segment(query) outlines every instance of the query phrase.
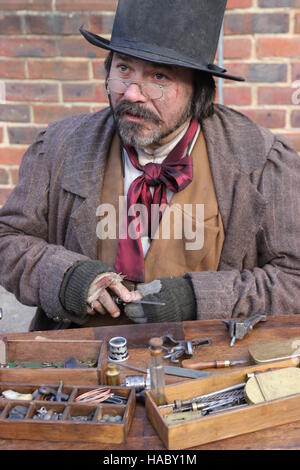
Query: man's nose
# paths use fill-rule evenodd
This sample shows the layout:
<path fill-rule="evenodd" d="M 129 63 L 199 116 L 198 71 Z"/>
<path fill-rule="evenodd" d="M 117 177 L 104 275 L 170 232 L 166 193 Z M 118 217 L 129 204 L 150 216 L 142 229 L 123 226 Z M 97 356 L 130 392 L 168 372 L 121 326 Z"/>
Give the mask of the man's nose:
<path fill-rule="evenodd" d="M 124 94 L 124 98 L 132 102 L 146 102 L 147 100 L 147 98 L 143 95 L 141 87 L 138 83 L 134 83 L 133 81 L 127 88 Z"/>

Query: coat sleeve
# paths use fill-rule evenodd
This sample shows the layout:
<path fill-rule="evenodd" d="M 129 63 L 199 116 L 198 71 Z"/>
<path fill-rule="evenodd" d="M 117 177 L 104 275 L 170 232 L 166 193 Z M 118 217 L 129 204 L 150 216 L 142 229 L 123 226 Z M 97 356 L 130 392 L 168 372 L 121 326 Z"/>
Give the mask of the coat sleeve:
<path fill-rule="evenodd" d="M 57 321 L 74 321 L 78 323 L 74 317 L 64 310 L 59 300 L 59 293 L 62 280 L 65 273 L 76 261 L 85 261 L 89 258 L 65 249 L 64 247 L 48 243 L 48 199 L 51 168 L 51 162 L 45 156 L 44 148 L 48 130 L 41 132 L 33 143 L 25 153 L 19 170 L 19 182 L 0 211 L 0 283 L 9 291 L 13 293 L 20 302 L 26 305 L 41 307 L 48 316 Z"/>
<path fill-rule="evenodd" d="M 254 313 L 261 312 L 271 315 L 300 313 L 300 159 L 297 154 L 290 146 L 286 139 L 277 137 L 270 151 L 257 188 L 267 202 L 265 215 L 256 235 L 257 257 L 257 265 L 253 269 L 220 271 L 216 272 L 196 272 L 186 274 L 192 281 L 197 302 L 197 319 L 227 318 L 242 316 L 249 316 Z"/>

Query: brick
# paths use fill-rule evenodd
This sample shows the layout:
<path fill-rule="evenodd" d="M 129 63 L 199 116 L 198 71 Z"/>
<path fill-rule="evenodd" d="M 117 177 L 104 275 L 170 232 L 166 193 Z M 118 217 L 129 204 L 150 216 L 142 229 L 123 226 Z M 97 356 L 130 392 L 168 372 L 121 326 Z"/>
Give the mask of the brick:
<path fill-rule="evenodd" d="M 15 122 L 29 122 L 30 120 L 30 113 L 29 106 L 25 105 L 16 105 L 0 104 L 0 121 Z"/>
<path fill-rule="evenodd" d="M 299 152 L 300 152 L 300 133 L 298 132 L 296 133 L 277 133 L 277 134 L 286 138 L 287 138 L 294 148 Z"/>
<path fill-rule="evenodd" d="M 92 61 L 93 77 L 96 79 L 100 79 L 104 80 L 106 76 L 106 72 L 104 66 L 104 60 L 102 59 L 103 60 L 99 59 L 101 60 L 96 60 Z"/>
<path fill-rule="evenodd" d="M 300 62 L 292 64 L 292 79 L 293 81 L 300 80 Z"/>
<path fill-rule="evenodd" d="M 0 10 L 9 11 L 25 10 L 36 11 L 52 11 L 52 0 L 0 0 Z"/>
<path fill-rule="evenodd" d="M 107 102 L 106 104 L 105 104 L 94 106 L 91 107 L 91 111 L 95 113 L 100 111 L 106 108 L 107 108 L 108 104 Z"/>
<path fill-rule="evenodd" d="M 253 34 L 257 33 L 262 34 L 272 34 L 289 32 L 289 15 L 284 13 L 255 14 L 245 13 L 233 13 L 235 14 L 225 15 L 224 29 L 225 35 L 246 34 Z"/>
<path fill-rule="evenodd" d="M 5 184 L 9 184 L 9 172 L 4 168 L 0 168 L 0 184 L 5 185 Z"/>
<path fill-rule="evenodd" d="M 275 64 L 257 63 L 249 64 L 247 77 L 250 82 L 256 82 L 254 83 L 263 82 L 265 83 L 284 82 L 287 80 L 287 75 L 288 71 L 287 68 L 287 64 Z"/>
<path fill-rule="evenodd" d="M 84 83 L 86 84 L 63 84 L 63 101 L 68 102 L 75 102 L 73 101 L 82 102 L 101 102 L 106 101 L 107 97 L 105 90 L 103 85 Z"/>
<path fill-rule="evenodd" d="M 291 127 L 294 128 L 300 128 L 300 111 L 293 111 L 291 114 Z"/>
<path fill-rule="evenodd" d="M 25 62 L 24 60 L 16 59 L 18 60 L 10 59 L 0 59 L 0 75 L 1 79 L 7 78 L 14 79 L 24 79 L 26 78 L 25 71 Z"/>
<path fill-rule="evenodd" d="M 258 87 L 258 105 L 292 105 L 292 100 L 293 90 L 289 87 L 277 87 L 271 86 L 273 87 Z"/>
<path fill-rule="evenodd" d="M 48 35 L 73 35 L 80 34 L 79 29 L 81 25 L 87 23 L 87 15 L 80 14 L 64 15 L 51 14 L 47 15 L 25 15 L 25 29 L 27 34 Z"/>
<path fill-rule="evenodd" d="M 12 144 L 18 145 L 31 144 L 34 140 L 35 138 L 38 134 L 44 127 L 36 127 L 28 126 L 30 127 L 25 126 L 21 127 L 8 127 L 8 131 L 9 143 Z"/>
<path fill-rule="evenodd" d="M 97 34 L 111 34 L 113 26 L 114 19 L 114 15 L 113 14 L 109 15 L 105 15 L 101 14 L 102 15 L 90 15 L 90 26 L 91 30 L 95 32 Z"/>
<path fill-rule="evenodd" d="M 300 5 L 300 0 L 259 0 L 258 2 L 258 6 L 262 8 L 270 8 L 277 7 L 281 8 L 286 7 L 299 7 Z"/>
<path fill-rule="evenodd" d="M 60 59 L 56 60 L 32 60 L 28 59 L 28 70 L 30 79 L 44 79 L 67 80 L 89 80 L 89 66 L 87 60 L 83 60 L 77 61 Z"/>
<path fill-rule="evenodd" d="M 48 39 L 20 38 L 10 38 L 0 37 L 0 56 L 19 57 L 52 57 L 57 55 L 56 46 L 55 40 Z"/>
<path fill-rule="evenodd" d="M 99 57 L 102 58 L 107 56 L 107 51 L 91 44 L 83 38 L 83 35 L 78 38 L 62 38 L 58 39 L 58 45 L 61 56 L 85 58 L 91 58 L 91 59 Z"/>
<path fill-rule="evenodd" d="M 10 168 L 11 181 L 14 186 L 18 183 L 19 175 L 19 170 L 15 168 Z"/>
<path fill-rule="evenodd" d="M 74 115 L 78 115 L 84 113 L 90 113 L 90 106 L 75 106 L 71 105 L 67 106 L 59 105 L 50 106 L 44 105 L 33 105 L 34 122 L 40 124 L 47 124 L 51 122 L 60 120 Z"/>
<path fill-rule="evenodd" d="M 277 110 L 255 109 L 243 109 L 243 114 L 247 115 L 251 119 L 258 124 L 266 128 L 276 128 L 280 129 L 285 127 L 286 115 L 286 111 L 282 110 Z"/>
<path fill-rule="evenodd" d="M 223 90 L 224 96 L 224 104 L 229 106 L 236 105 L 236 106 L 251 105 L 252 99 L 251 87 L 239 86 L 225 86 Z"/>
<path fill-rule="evenodd" d="M 0 165 L 18 165 L 20 164 L 25 151 L 27 147 L 0 147 Z"/>
<path fill-rule="evenodd" d="M 300 13 L 297 13 L 295 16 L 295 33 L 300 33 Z"/>
<path fill-rule="evenodd" d="M 54 102 L 59 100 L 58 92 L 58 85 L 56 84 L 35 83 L 15 82 L 6 82 L 6 99 L 9 101 L 33 101 Z"/>
<path fill-rule="evenodd" d="M 56 0 L 56 10 L 67 11 L 115 11 L 117 6 L 117 0 L 88 0 L 84 1 L 80 0 Z"/>
<path fill-rule="evenodd" d="M 283 82 L 287 82 L 287 64 L 279 64 L 257 63 L 240 63 L 236 62 L 232 63 L 225 60 L 224 66 L 228 71 L 228 73 L 245 78 L 246 82 L 250 82 L 257 83 L 261 82 L 266 83 Z"/>
<path fill-rule="evenodd" d="M 228 0 L 227 5 L 227 9 L 233 9 L 244 8 L 248 8 L 252 7 L 253 1 L 254 0 Z"/>
<path fill-rule="evenodd" d="M 244 58 L 242 59 L 249 58 L 251 55 L 251 50 L 252 44 L 250 39 L 244 38 L 226 38 L 225 36 L 224 41 L 224 57 L 227 59 L 239 59 Z"/>
<path fill-rule="evenodd" d="M 290 38 L 276 38 L 261 38 L 257 39 L 257 55 L 259 58 L 268 57 L 285 57 L 283 58 L 292 57 L 300 57 L 300 43 L 299 38 L 295 37 Z"/>
<path fill-rule="evenodd" d="M 12 190 L 12 188 L 1 188 L 0 191 L 0 205 L 6 204 L 5 203 L 8 197 Z"/>
<path fill-rule="evenodd" d="M 6 15 L 0 14 L 0 35 L 18 35 L 22 34 L 22 29 L 21 20 L 20 16 L 12 15 Z"/>

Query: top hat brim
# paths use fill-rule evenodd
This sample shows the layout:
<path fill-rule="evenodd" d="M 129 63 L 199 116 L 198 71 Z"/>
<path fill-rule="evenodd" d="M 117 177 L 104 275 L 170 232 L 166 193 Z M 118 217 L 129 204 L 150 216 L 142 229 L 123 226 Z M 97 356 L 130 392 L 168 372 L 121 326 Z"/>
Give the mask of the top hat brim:
<path fill-rule="evenodd" d="M 215 64 L 203 65 L 178 58 L 174 58 L 163 55 L 153 47 L 153 51 L 145 50 L 144 44 L 138 49 L 136 42 L 131 45 L 127 44 L 116 44 L 104 38 L 86 30 L 81 27 L 80 32 L 88 42 L 98 47 L 111 51 L 148 61 L 165 65 L 174 65 L 201 71 L 221 78 L 239 81 L 245 81 L 245 78 L 230 75 L 226 73 L 226 69 L 219 67 Z"/>

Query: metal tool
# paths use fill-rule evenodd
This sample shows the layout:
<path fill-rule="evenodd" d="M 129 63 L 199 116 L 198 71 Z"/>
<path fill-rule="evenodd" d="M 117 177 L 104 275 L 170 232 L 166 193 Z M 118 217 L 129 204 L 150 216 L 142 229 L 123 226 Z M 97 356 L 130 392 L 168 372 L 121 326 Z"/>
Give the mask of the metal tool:
<path fill-rule="evenodd" d="M 209 372 L 203 371 L 195 371 L 179 367 L 171 366 L 164 366 L 165 374 L 179 377 L 192 378 L 201 378 L 205 376 L 209 376 L 210 374 Z M 128 368 L 126 369 L 132 370 L 143 373 L 144 374 L 148 374 L 148 370 L 143 368 L 139 368 L 131 365 L 123 364 L 117 364 L 121 367 Z"/>
<path fill-rule="evenodd" d="M 175 411 L 187 411 L 195 409 L 200 409 L 195 405 L 202 403 L 208 403 L 223 400 L 229 398 L 235 399 L 238 396 L 244 396 L 244 389 L 247 382 L 243 382 L 238 384 L 203 395 L 196 396 L 186 400 L 174 400 L 173 404 L 164 405 L 158 408 L 165 409 L 171 408 Z"/>
<path fill-rule="evenodd" d="M 247 333 L 249 333 L 258 322 L 267 320 L 267 316 L 261 313 L 257 313 L 245 319 L 241 319 L 237 318 L 232 320 L 221 320 L 226 325 L 229 330 L 229 332 L 231 339 L 230 347 L 234 346 L 236 339 L 240 340 L 244 338 Z"/>
<path fill-rule="evenodd" d="M 148 301 L 141 299 L 140 300 L 136 300 L 129 303 L 138 304 L 144 304 L 153 305 L 164 306 L 167 304 L 160 302 L 152 301 Z M 113 301 L 119 306 L 123 307 L 129 304 L 128 302 L 124 302 L 120 297 L 117 297 L 113 296 Z"/>
<path fill-rule="evenodd" d="M 182 361 L 182 366 L 193 370 L 199 370 L 211 368 L 215 368 L 217 369 L 222 368 L 233 367 L 232 366 L 248 364 L 248 360 L 226 360 L 218 361 L 220 360 L 206 361 L 189 360 L 186 360 Z"/>
<path fill-rule="evenodd" d="M 192 357 L 194 353 L 194 349 L 198 348 L 200 346 L 204 345 L 208 345 L 212 343 L 212 339 L 207 337 L 208 338 L 197 338 L 190 340 L 175 340 L 171 334 L 166 335 L 162 336 L 163 344 L 163 348 L 168 353 L 164 355 L 164 359 L 170 359 L 174 363 L 179 363 L 179 359 L 183 356 Z"/>

